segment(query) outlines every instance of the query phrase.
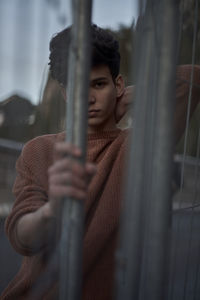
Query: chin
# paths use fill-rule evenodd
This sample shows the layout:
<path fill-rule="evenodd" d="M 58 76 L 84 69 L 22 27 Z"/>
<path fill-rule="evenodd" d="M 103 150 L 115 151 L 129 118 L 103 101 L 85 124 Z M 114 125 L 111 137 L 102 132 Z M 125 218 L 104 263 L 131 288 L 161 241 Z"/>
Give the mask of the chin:
<path fill-rule="evenodd" d="M 88 126 L 92 126 L 97 127 L 95 126 L 99 127 L 97 126 L 102 126 L 102 123 L 100 122 L 98 122 L 98 120 L 90 118 L 88 121 Z"/>
<path fill-rule="evenodd" d="M 95 132 L 102 131 L 103 130 L 103 126 L 100 124 L 95 124 L 91 122 L 88 122 L 88 132 Z"/>

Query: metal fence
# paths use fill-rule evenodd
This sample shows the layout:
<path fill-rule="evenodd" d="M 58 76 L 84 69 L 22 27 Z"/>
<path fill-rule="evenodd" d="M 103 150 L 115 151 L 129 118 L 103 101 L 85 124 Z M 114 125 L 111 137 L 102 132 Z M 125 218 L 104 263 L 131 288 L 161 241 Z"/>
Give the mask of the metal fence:
<path fill-rule="evenodd" d="M 20 143 L 4 139 L 0 139 L 0 217 L 4 217 L 4 216 L 8 215 L 9 212 L 11 208 L 14 198 L 12 194 L 12 188 L 14 181 L 16 173 L 15 172 L 15 164 L 18 157 L 22 149 L 23 145 Z"/>
<path fill-rule="evenodd" d="M 14 199 L 12 192 L 12 188 L 16 174 L 15 169 L 15 164 L 18 157 L 22 149 L 23 145 L 20 143 L 13 141 L 4 139 L 0 139 L 0 242 L 1 246 L 0 255 L 0 263 L 1 267 L 0 272 L 0 294 L 15 275 L 20 265 L 22 259 L 20 255 L 16 253 L 8 241 L 4 231 L 4 226 L 5 220 L 9 213 L 12 207 Z"/>
<path fill-rule="evenodd" d="M 155 1 L 140 1 L 140 22 L 138 30 L 138 44 L 134 64 L 136 83 L 136 97 L 133 116 L 133 124 L 134 128 L 131 138 L 131 144 L 129 156 L 129 167 L 125 192 L 125 208 L 122 214 L 120 246 L 117 252 L 116 299 L 155 300 L 176 300 L 198 300 L 200 293 L 200 239 L 199 235 L 200 227 L 200 133 L 197 142 L 196 157 L 187 156 L 188 129 L 189 125 L 192 94 L 193 70 L 191 75 L 186 122 L 186 128 L 183 153 L 173 156 L 173 135 L 172 131 L 174 103 L 168 99 L 174 99 L 175 87 L 175 73 L 181 35 L 183 16 L 180 7 L 184 6 L 184 1 L 164 0 Z M 9 212 L 13 199 L 11 189 L 15 176 L 15 162 L 22 148 L 22 144 L 0 139 L 0 216 L 5 217 Z M 60 265 L 61 273 L 61 299 L 81 299 L 81 289 L 80 278 L 75 274 L 73 279 L 79 283 L 74 285 L 74 281 L 65 286 L 66 273 L 71 273 L 70 268 L 77 270 L 77 266 L 80 262 L 78 258 L 81 254 L 82 230 L 73 233 L 73 238 L 67 241 L 68 254 L 73 256 L 63 255 Z M 194 0 L 194 16 L 193 41 L 191 65 L 195 65 L 195 51 L 196 47 L 199 1 Z M 83 218 L 83 213 L 75 203 L 75 215 Z M 86 1 L 76 1 L 75 10 L 81 7 Z M 83 11 L 76 18 L 77 25 L 82 17 Z M 74 209 L 73 198 L 67 208 Z M 65 250 L 65 241 L 58 246 Z M 78 76 L 78 85 L 79 87 L 82 76 Z M 65 211 L 68 217 L 67 222 L 70 217 L 69 211 Z M 86 21 L 90 23 L 90 12 Z M 77 43 L 83 43 L 82 39 L 77 39 Z M 69 235 L 64 228 L 64 236 Z M 74 59 L 74 65 L 70 67 L 72 71 L 76 62 Z M 74 124 L 68 125 L 71 130 Z M 75 252 L 71 244 L 75 244 Z M 77 115 L 82 114 L 79 107 L 79 111 Z M 75 88 L 71 88 L 72 95 Z M 77 234 L 77 240 L 73 239 Z M 173 188 L 173 198 L 171 188 Z M 89 65 L 88 61 L 85 68 Z"/>

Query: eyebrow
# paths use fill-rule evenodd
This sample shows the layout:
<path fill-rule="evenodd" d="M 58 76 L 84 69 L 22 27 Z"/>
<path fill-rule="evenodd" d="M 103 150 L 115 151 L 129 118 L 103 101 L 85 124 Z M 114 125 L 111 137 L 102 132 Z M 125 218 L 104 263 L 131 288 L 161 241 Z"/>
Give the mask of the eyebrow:
<path fill-rule="evenodd" d="M 108 80 L 108 78 L 106 77 L 99 77 L 95 78 L 89 81 L 92 83 L 103 80 Z"/>

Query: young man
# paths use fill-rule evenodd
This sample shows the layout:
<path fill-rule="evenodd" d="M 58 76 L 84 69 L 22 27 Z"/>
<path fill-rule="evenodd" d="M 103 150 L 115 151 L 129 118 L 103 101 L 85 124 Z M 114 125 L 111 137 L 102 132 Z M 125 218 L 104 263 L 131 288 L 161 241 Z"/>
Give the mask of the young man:
<path fill-rule="evenodd" d="M 76 157 L 81 155 L 80 150 L 75 147 L 64 142 L 65 133 L 38 137 L 26 144 L 17 162 L 16 168 L 18 173 L 14 187 L 14 192 L 16 199 L 13 209 L 7 220 L 6 227 L 7 233 L 14 248 L 25 257 L 21 268 L 19 272 L 4 292 L 1 299 L 31 299 L 32 287 L 39 277 L 44 271 L 48 262 L 50 251 L 54 244 L 56 237 L 56 219 L 61 197 L 70 196 L 85 202 L 85 230 L 83 256 L 84 260 L 83 279 L 83 300 L 112 300 L 112 294 L 114 271 L 114 255 L 116 247 L 120 209 L 120 199 L 124 160 L 127 142 L 127 130 L 122 131 L 117 128 L 116 122 L 124 113 L 129 102 L 128 97 L 124 97 L 124 85 L 122 77 L 119 73 L 120 57 L 117 41 L 106 31 L 92 25 L 92 65 L 90 77 L 88 120 L 88 138 L 87 163 L 83 166 L 68 158 L 66 154 Z M 53 38 L 50 44 L 50 68 L 52 76 L 61 84 L 65 86 L 66 82 L 67 57 L 70 29 L 66 29 Z M 190 77 L 192 67 L 181 70 L 179 77 L 183 76 L 181 86 L 178 82 L 178 89 L 181 93 L 178 97 L 178 121 L 182 123 L 186 109 L 182 99 L 186 99 L 189 92 L 189 83 L 186 89 L 181 89 Z M 58 299 L 58 283 L 56 279 L 49 290 L 45 291 L 41 299 Z M 196 97 L 192 102 L 194 107 L 198 101 Z M 181 135 L 182 127 L 177 134 Z M 182 95 L 182 90 L 187 92 Z"/>
<path fill-rule="evenodd" d="M 7 220 L 6 227 L 7 233 L 14 248 L 20 253 L 25 256 L 20 270 L 3 294 L 1 299 L 31 299 L 31 290 L 38 277 L 45 269 L 48 259 L 49 250 L 55 242 L 57 213 L 59 209 L 60 199 L 65 196 L 71 196 L 85 203 L 85 233 L 84 240 L 83 299 L 100 300 L 107 300 L 112 298 L 112 294 L 114 267 L 114 254 L 116 246 L 118 222 L 120 211 L 120 202 L 122 171 L 127 132 L 119 130 L 116 125 L 116 120 L 119 116 L 118 105 L 124 92 L 124 84 L 122 76 L 119 74 L 120 58 L 118 42 L 106 31 L 94 25 L 92 25 L 92 66 L 90 76 L 88 119 L 88 138 L 87 163 L 83 166 L 66 156 L 66 153 L 78 158 L 81 154 L 79 149 L 64 142 L 65 133 L 42 136 L 34 139 L 25 145 L 21 155 L 17 162 L 17 176 L 14 187 L 14 192 L 16 199 L 13 209 Z M 70 28 L 68 28 L 53 38 L 50 44 L 50 68 L 52 77 L 58 80 L 60 84 L 66 86 L 66 60 L 68 49 Z M 46 291 L 42 299 L 58 299 L 58 286 L 56 280 L 50 289 Z"/>

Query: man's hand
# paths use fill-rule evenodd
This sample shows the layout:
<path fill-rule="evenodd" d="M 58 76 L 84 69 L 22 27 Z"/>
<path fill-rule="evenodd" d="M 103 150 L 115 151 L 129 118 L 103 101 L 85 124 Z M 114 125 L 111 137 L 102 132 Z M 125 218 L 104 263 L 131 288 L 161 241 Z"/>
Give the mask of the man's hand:
<path fill-rule="evenodd" d="M 127 86 L 124 90 L 124 92 L 121 97 L 120 96 L 117 100 L 117 104 L 115 114 L 117 124 L 123 117 L 129 109 L 132 102 L 132 100 L 134 96 L 134 86 Z"/>
<path fill-rule="evenodd" d="M 64 197 L 72 197 L 78 200 L 86 200 L 87 194 L 88 186 L 92 177 L 95 173 L 96 169 L 94 165 L 90 163 L 86 163 L 84 164 L 80 163 L 81 153 L 79 148 L 70 144 L 66 142 L 60 142 L 55 145 L 55 160 L 52 166 L 48 169 L 49 185 L 49 214 L 55 215 L 59 209 L 60 204 L 60 200 Z"/>
<path fill-rule="evenodd" d="M 87 191 L 89 183 L 96 170 L 95 166 L 89 163 L 81 164 L 78 160 L 81 156 L 81 151 L 76 147 L 64 142 L 55 144 L 55 159 L 53 165 L 48 169 L 49 183 L 49 201 L 44 204 L 44 205 L 34 212 L 23 215 L 18 221 L 17 228 L 18 243 L 24 248 L 29 249 L 29 254 L 25 255 L 31 255 L 43 247 L 52 242 L 55 238 L 56 224 L 55 219 L 58 215 L 60 204 L 60 200 L 64 197 L 72 197 L 78 200 L 85 200 L 87 195 Z"/>
<path fill-rule="evenodd" d="M 177 67 L 176 78 L 176 96 L 175 119 L 175 142 L 177 143 L 181 137 L 185 129 L 188 103 L 188 100 L 190 92 L 190 83 L 192 68 L 194 69 L 192 91 L 191 98 L 190 115 L 190 119 L 194 112 L 200 100 L 200 65 L 195 65 L 192 67 L 192 65 L 181 65 Z M 135 86 L 129 86 L 124 89 L 124 92 L 121 97 L 118 98 L 118 102 L 116 108 L 115 115 L 117 124 L 120 121 L 129 109 L 132 102 L 134 98 Z"/>

